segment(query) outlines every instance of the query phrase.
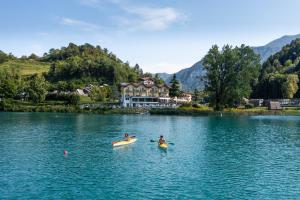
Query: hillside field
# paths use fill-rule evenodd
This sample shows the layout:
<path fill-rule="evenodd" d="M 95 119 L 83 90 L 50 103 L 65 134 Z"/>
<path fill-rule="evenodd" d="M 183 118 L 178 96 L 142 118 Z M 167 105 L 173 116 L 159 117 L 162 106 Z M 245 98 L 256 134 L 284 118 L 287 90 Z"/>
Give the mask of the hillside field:
<path fill-rule="evenodd" d="M 20 73 L 20 74 L 25 76 L 27 75 L 36 74 L 34 73 L 40 74 L 44 72 L 48 72 L 50 67 L 50 65 L 49 63 L 41 62 L 33 60 L 10 60 L 6 62 L 1 64 L 0 65 L 0 70 L 2 69 L 10 71 L 15 70 Z"/>

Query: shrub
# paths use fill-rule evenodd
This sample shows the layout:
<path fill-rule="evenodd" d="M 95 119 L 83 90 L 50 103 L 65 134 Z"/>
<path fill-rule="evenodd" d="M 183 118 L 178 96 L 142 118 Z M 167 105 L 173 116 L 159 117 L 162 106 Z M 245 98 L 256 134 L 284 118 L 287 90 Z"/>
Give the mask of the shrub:
<path fill-rule="evenodd" d="M 197 104 L 193 104 L 192 107 L 197 108 L 201 108 L 201 105 Z"/>
<path fill-rule="evenodd" d="M 68 103 L 69 104 L 74 105 L 78 105 L 80 101 L 80 96 L 74 93 L 66 94 L 58 93 L 56 94 L 49 94 L 46 96 L 46 100 L 64 101 Z"/>
<path fill-rule="evenodd" d="M 69 104 L 74 105 L 78 105 L 80 101 L 80 96 L 74 93 L 73 93 L 69 95 L 68 96 L 68 100 L 67 100 Z"/>
<path fill-rule="evenodd" d="M 180 107 L 191 107 L 193 105 L 190 103 L 183 103 L 183 105 L 182 103 Z"/>
<path fill-rule="evenodd" d="M 249 109 L 254 108 L 254 105 L 252 104 L 246 104 L 245 107 L 245 109 Z"/>

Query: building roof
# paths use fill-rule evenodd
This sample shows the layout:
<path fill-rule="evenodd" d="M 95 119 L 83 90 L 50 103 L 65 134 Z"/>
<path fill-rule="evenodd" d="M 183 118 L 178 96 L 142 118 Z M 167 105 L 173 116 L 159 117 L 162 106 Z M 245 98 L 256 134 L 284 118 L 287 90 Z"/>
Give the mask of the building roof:
<path fill-rule="evenodd" d="M 165 84 L 157 85 L 153 84 L 155 85 L 147 85 L 142 82 L 140 83 L 123 83 L 119 84 L 122 86 L 120 87 L 126 87 L 130 85 L 134 86 L 135 87 L 143 86 L 147 88 L 151 88 L 155 86 L 159 88 L 165 87 L 168 88 L 170 87 Z"/>
<path fill-rule="evenodd" d="M 146 80 L 150 80 L 153 81 L 153 78 L 149 77 L 142 77 L 141 80 L 146 81 Z"/>

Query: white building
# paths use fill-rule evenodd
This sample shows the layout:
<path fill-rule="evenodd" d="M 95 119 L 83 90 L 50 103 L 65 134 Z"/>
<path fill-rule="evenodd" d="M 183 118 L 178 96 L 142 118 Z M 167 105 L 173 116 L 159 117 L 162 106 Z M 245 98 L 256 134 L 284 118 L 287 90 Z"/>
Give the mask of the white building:
<path fill-rule="evenodd" d="M 150 78 L 143 78 L 141 82 L 139 83 L 122 83 L 121 86 L 121 106 L 124 107 L 171 107 L 173 104 L 169 96 L 169 88 L 166 84 L 160 85 L 155 85 L 152 79 Z"/>
<path fill-rule="evenodd" d="M 179 97 L 176 97 L 172 100 L 175 102 L 179 104 L 182 103 L 190 103 L 192 100 L 192 94 L 190 93 L 182 92 Z"/>

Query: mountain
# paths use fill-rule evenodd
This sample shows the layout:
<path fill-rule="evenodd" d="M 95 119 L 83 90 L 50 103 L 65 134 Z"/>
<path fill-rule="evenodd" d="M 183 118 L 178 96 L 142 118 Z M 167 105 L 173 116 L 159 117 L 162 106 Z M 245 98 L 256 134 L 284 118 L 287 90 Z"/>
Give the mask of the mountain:
<path fill-rule="evenodd" d="M 296 35 L 288 36 L 284 36 L 271 42 L 264 46 L 257 47 L 253 47 L 254 52 L 260 55 L 262 60 L 262 62 L 266 61 L 270 56 L 278 52 L 282 49 L 282 47 L 290 43 L 294 40 L 298 38 L 300 38 L 300 34 Z"/>
<path fill-rule="evenodd" d="M 166 81 L 166 80 L 170 80 L 172 76 L 172 74 L 164 73 L 157 73 L 159 76 L 161 78 Z"/>
<path fill-rule="evenodd" d="M 192 67 L 181 70 L 178 72 L 176 74 L 177 79 L 180 81 L 181 85 L 181 89 L 185 91 L 189 91 L 191 92 L 195 89 L 203 89 L 204 87 L 204 85 L 201 79 L 205 73 L 203 68 L 202 61 L 198 61 L 200 62 L 195 63 Z M 173 74 L 162 73 L 158 73 L 158 74 L 167 84 L 170 83 L 171 80 L 173 76 Z"/>
<path fill-rule="evenodd" d="M 181 84 L 182 90 L 191 92 L 195 89 L 200 89 L 200 90 L 204 88 L 204 84 L 201 80 L 201 79 L 205 73 L 203 66 L 201 61 L 199 61 L 190 67 L 185 69 L 183 69 L 176 73 L 177 79 L 179 80 Z M 260 55 L 262 59 L 262 62 L 266 61 L 270 56 L 278 52 L 282 49 L 282 47 L 290 43 L 294 40 L 298 38 L 300 38 L 300 34 L 296 35 L 288 36 L 284 36 L 269 43 L 264 46 L 257 47 L 253 47 L 254 52 Z M 167 83 L 169 83 L 171 79 L 173 74 L 162 73 L 158 73 L 159 76 Z"/>

